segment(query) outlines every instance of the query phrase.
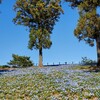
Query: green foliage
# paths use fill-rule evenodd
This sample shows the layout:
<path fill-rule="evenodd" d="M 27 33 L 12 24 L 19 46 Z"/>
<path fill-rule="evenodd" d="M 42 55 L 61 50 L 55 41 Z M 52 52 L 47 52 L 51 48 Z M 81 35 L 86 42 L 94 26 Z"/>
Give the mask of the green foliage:
<path fill-rule="evenodd" d="M 14 17 L 14 22 L 19 25 L 23 25 L 29 27 L 30 33 L 29 38 L 30 38 L 28 46 L 30 50 L 31 49 L 34 47 L 36 49 L 45 48 L 43 49 L 49 48 L 50 48 L 50 47 L 52 43 L 50 39 L 50 34 L 51 34 L 56 21 L 58 21 L 59 17 L 61 13 L 62 12 L 63 12 L 60 5 L 60 0 L 49 1 L 49 0 L 45 1 L 47 0 L 17 0 L 15 5 L 14 7 L 17 12 L 17 14 L 15 18 Z"/>
<path fill-rule="evenodd" d="M 75 36 L 80 40 L 78 41 L 83 40 L 85 40 L 87 44 L 88 42 L 90 46 L 94 46 L 94 40 L 95 40 L 99 37 L 100 31 L 100 16 L 97 12 L 97 8 L 100 7 L 100 0 L 67 0 L 65 1 L 70 2 L 71 6 L 72 7 L 76 7 L 78 8 L 80 17 L 78 21 L 78 24 L 74 32 Z"/>
<path fill-rule="evenodd" d="M 74 8 L 72 7 L 77 7 L 82 1 L 83 0 L 66 0 L 64 1 L 69 2 L 71 7 Z"/>
<path fill-rule="evenodd" d="M 88 10 L 94 7 L 99 6 L 100 6 L 100 0 L 66 0 L 64 1 L 69 2 L 71 7 L 79 7 L 79 6 L 83 8 L 84 10 Z"/>
<path fill-rule="evenodd" d="M 6 65 L 0 65 L 0 68 L 10 68 L 10 66 Z"/>
<path fill-rule="evenodd" d="M 82 57 L 82 59 L 81 64 L 84 65 L 89 65 L 96 64 L 96 61 L 90 59 L 86 57 Z"/>
<path fill-rule="evenodd" d="M 13 60 L 9 60 L 11 61 L 7 64 L 12 65 L 12 67 L 29 67 L 33 66 L 33 64 L 31 60 L 30 61 L 30 57 L 25 56 L 21 56 L 13 54 L 13 56 L 12 54 Z"/>
<path fill-rule="evenodd" d="M 96 38 L 99 37 L 100 25 L 100 17 L 97 13 L 95 7 L 94 9 L 90 8 L 93 10 L 91 10 L 87 12 L 86 12 L 82 10 L 80 10 L 80 18 L 78 22 L 78 24 L 74 32 L 76 37 L 80 40 L 85 40 L 87 44 L 88 42 L 90 46 L 93 46 L 94 44 L 94 40 L 98 39 Z"/>

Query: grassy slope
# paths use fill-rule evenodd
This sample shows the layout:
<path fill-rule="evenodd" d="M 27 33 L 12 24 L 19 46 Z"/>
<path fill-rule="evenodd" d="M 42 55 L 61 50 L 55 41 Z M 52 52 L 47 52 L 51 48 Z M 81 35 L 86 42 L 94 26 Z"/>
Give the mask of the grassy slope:
<path fill-rule="evenodd" d="M 10 76 L 9 73 L 2 75 L 0 75 L 0 100 L 99 100 L 100 96 L 100 72 L 88 71 L 91 69 L 88 67 L 83 67 L 77 66 L 79 67 L 59 67 L 49 68 L 45 68 L 39 69 L 41 68 L 24 69 L 20 69 L 22 73 L 24 72 L 27 74 L 21 74 Z"/>

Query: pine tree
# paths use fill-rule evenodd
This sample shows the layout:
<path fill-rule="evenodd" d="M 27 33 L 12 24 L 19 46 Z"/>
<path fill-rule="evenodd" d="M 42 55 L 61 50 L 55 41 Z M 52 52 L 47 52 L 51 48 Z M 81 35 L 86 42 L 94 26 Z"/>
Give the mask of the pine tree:
<path fill-rule="evenodd" d="M 14 19 L 15 24 L 21 25 L 29 27 L 29 29 L 30 33 L 29 36 L 30 40 L 29 38 L 28 48 L 32 50 L 34 47 L 34 49 L 38 49 L 39 51 L 39 67 L 42 67 L 43 66 L 42 62 L 43 58 L 42 51 L 44 49 L 49 49 L 52 44 L 51 39 L 50 41 L 50 36 L 54 27 L 56 21 L 58 21 L 60 14 L 63 12 L 60 5 L 60 0 L 17 0 L 15 6 L 14 5 L 15 10 L 17 13 L 16 17 Z"/>
<path fill-rule="evenodd" d="M 25 67 L 29 67 L 33 66 L 33 62 L 29 59 L 31 58 L 26 56 L 21 56 L 14 54 L 12 54 L 13 60 L 9 60 L 11 61 L 7 63 L 13 67 L 21 67 L 21 68 Z"/>
<path fill-rule="evenodd" d="M 78 21 L 78 24 L 74 32 L 75 36 L 80 40 L 85 40 L 87 44 L 88 42 L 90 46 L 94 46 L 94 41 L 96 41 L 97 51 L 97 66 L 100 66 L 100 14 L 97 13 L 97 8 L 99 8 L 100 6 L 100 0 L 67 0 L 65 1 L 70 2 L 71 6 L 72 7 L 76 7 L 78 8 L 80 17 Z"/>

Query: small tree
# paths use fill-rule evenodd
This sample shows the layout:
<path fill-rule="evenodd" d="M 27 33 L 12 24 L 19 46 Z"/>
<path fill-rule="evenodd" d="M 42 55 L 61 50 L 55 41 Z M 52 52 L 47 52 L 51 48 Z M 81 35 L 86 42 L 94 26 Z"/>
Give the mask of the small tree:
<path fill-rule="evenodd" d="M 86 57 L 82 57 L 82 59 L 81 64 L 84 65 L 92 65 L 96 64 L 96 61 L 94 60 L 92 60 Z"/>
<path fill-rule="evenodd" d="M 33 64 L 31 60 L 30 61 L 30 57 L 25 56 L 21 56 L 13 54 L 13 56 L 12 54 L 13 60 L 10 60 L 10 62 L 8 64 L 14 67 L 29 67 L 33 66 Z"/>
<path fill-rule="evenodd" d="M 97 8 L 100 7 L 100 0 L 66 0 L 66 1 L 71 3 L 71 7 L 77 7 L 79 11 L 80 17 L 78 21 L 78 24 L 74 32 L 75 36 L 80 40 L 78 41 L 83 40 L 87 41 L 86 42 L 87 44 L 88 42 L 90 46 L 94 46 L 94 40 L 96 41 L 97 49 L 97 66 L 100 66 L 100 16 L 97 12 Z"/>
<path fill-rule="evenodd" d="M 51 47 L 52 43 L 50 39 L 50 34 L 51 34 L 56 21 L 58 21 L 60 15 L 62 11 L 61 7 L 60 6 L 60 0 L 49 0 L 51 1 L 47 0 L 17 0 L 15 5 L 14 7 L 17 12 L 17 14 L 15 18 L 14 17 L 14 21 L 16 24 L 23 25 L 29 27 L 30 33 L 29 38 L 30 38 L 28 46 L 31 50 L 34 48 L 39 50 L 39 67 L 42 67 L 43 65 L 42 63 L 43 59 L 42 50 L 45 49 L 49 49 Z"/>

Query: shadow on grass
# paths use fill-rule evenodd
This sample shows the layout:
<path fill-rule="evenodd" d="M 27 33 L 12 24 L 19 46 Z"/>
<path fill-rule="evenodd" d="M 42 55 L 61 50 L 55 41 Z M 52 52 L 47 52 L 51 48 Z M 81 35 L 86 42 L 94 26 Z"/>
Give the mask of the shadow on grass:
<path fill-rule="evenodd" d="M 1 75 L 7 72 L 11 72 L 15 70 L 13 69 L 0 69 L 0 75 Z"/>
<path fill-rule="evenodd" d="M 97 72 L 95 73 L 100 72 L 100 67 L 94 66 L 89 66 L 87 70 L 84 70 L 84 72 Z"/>

